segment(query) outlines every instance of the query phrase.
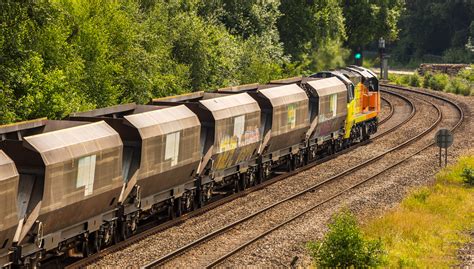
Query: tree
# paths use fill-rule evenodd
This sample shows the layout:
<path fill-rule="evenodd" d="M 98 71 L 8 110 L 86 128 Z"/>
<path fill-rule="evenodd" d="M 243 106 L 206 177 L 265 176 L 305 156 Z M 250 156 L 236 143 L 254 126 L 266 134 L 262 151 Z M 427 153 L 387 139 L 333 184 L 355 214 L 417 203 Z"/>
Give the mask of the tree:
<path fill-rule="evenodd" d="M 349 211 L 341 211 L 333 216 L 333 218 L 329 226 L 329 231 L 321 242 L 312 242 L 308 243 L 308 248 L 312 257 L 317 264 L 322 267 L 341 268 L 359 268 L 374 267 L 383 265 L 384 261 L 384 253 L 382 244 L 380 240 L 373 241 L 364 239 L 363 235 L 357 225 L 355 217 Z"/>
<path fill-rule="evenodd" d="M 291 60 L 298 63 L 290 65 L 290 69 L 295 69 L 297 73 L 313 72 L 319 68 L 335 68 L 334 64 L 325 64 L 319 57 L 321 52 L 327 52 L 331 50 L 334 58 L 344 58 L 345 51 L 342 48 L 342 41 L 346 39 L 346 34 L 342 9 L 337 0 L 313 1 L 300 0 L 294 1 L 286 0 L 282 0 L 280 7 L 282 15 L 278 22 L 278 27 L 281 39 L 284 44 L 285 52 L 292 56 Z M 342 64 L 341 60 L 337 62 L 336 66 Z"/>
<path fill-rule="evenodd" d="M 474 22 L 474 3 L 470 1 L 416 0 L 406 2 L 406 10 L 400 20 L 400 27 L 402 30 L 400 34 L 400 41 L 396 44 L 395 54 L 399 60 L 407 62 L 413 57 L 420 58 L 426 54 L 441 55 L 449 49 L 458 50 L 458 53 L 468 53 L 465 46 L 468 41 L 470 29 L 470 25 Z M 461 59 L 464 57 L 456 57 Z"/>
<path fill-rule="evenodd" d="M 350 48 L 354 49 L 359 47 L 363 47 L 370 43 L 375 41 L 382 37 L 389 41 L 393 41 L 397 39 L 399 33 L 398 22 L 403 10 L 405 0 L 379 0 L 353 1 L 345 0 L 343 8 L 343 13 L 346 21 L 345 22 L 347 34 L 347 44 Z"/>

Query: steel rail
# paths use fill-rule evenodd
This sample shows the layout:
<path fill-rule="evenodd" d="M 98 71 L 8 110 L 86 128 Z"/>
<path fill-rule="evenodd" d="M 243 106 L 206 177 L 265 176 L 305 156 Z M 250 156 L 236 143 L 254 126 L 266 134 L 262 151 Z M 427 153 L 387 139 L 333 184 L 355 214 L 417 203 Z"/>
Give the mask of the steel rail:
<path fill-rule="evenodd" d="M 397 97 L 403 100 L 411 109 L 411 114 L 398 124 L 375 136 L 368 141 L 362 142 L 354 145 L 349 148 L 345 149 L 334 154 L 312 162 L 305 166 L 285 174 L 279 175 L 265 181 L 258 185 L 248 188 L 243 191 L 230 195 L 191 212 L 185 214 L 177 218 L 158 225 L 151 224 L 149 228 L 124 240 L 106 248 L 97 253 L 74 262 L 66 266 L 67 269 L 79 268 L 83 268 L 94 263 L 104 257 L 121 250 L 148 237 L 185 222 L 187 220 L 201 215 L 228 202 L 262 189 L 285 178 L 292 176 L 335 158 L 361 146 L 366 145 L 372 141 L 376 140 L 383 136 L 396 130 L 411 119 L 416 114 L 416 109 L 413 103 L 407 98 L 397 93 L 389 92 L 386 93 Z M 380 122 L 379 125 L 385 124 L 393 115 L 395 110 L 394 106 L 390 102 L 390 107 L 391 107 L 389 115 Z"/>
<path fill-rule="evenodd" d="M 408 156 L 371 176 L 349 187 L 344 189 L 316 204 L 304 210 L 292 217 L 251 239 L 230 251 L 207 265 L 206 268 L 212 268 L 238 252 L 242 249 L 255 242 L 276 230 L 300 217 L 309 212 L 329 202 L 353 189 L 354 189 L 388 171 L 396 167 L 435 144 L 435 142 L 433 141 Z M 459 113 L 459 119 L 455 125 L 450 129 L 453 131 L 460 126 L 464 119 L 464 113 L 462 108 L 456 103 L 446 98 L 424 92 L 409 90 L 413 92 L 429 96 L 453 105 Z M 405 88 L 392 85 L 383 85 L 386 87 L 401 90 L 408 90 Z M 442 118 L 442 114 L 440 114 L 439 121 L 435 124 L 438 125 Z M 437 112 L 441 113 L 439 107 Z M 433 126 L 430 131 L 436 126 Z"/>
<path fill-rule="evenodd" d="M 391 119 L 394 113 L 394 107 L 392 103 L 387 99 L 385 97 L 381 97 L 381 99 L 387 103 L 389 107 L 389 113 L 386 117 L 379 121 L 379 125 L 383 124 L 389 120 L 390 119 Z"/>
<path fill-rule="evenodd" d="M 199 238 L 177 249 L 140 268 L 153 268 L 162 265 L 171 259 L 180 255 L 186 252 L 190 249 L 238 225 L 279 205 L 294 199 L 319 188 L 328 183 L 344 176 L 356 170 L 363 168 L 369 164 L 378 160 L 387 154 L 408 145 L 414 141 L 419 139 L 432 130 L 441 122 L 442 118 L 441 110 L 436 105 L 431 104 L 436 110 L 438 114 L 438 118 L 434 123 L 421 133 L 390 149 L 372 158 L 350 168 L 336 175 L 330 177 L 320 182 L 281 200 L 276 202 L 245 217 L 231 223 Z M 412 117 L 416 111 L 414 104 L 409 100 L 407 99 L 413 108 L 411 115 L 407 119 Z M 407 122 L 406 120 L 402 123 L 402 125 Z"/>

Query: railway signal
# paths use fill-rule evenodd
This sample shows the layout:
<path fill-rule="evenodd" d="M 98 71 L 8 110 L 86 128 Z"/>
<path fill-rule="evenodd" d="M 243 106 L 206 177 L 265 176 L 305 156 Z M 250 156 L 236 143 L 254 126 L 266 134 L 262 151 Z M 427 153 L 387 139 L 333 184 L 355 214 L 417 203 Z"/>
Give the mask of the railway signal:
<path fill-rule="evenodd" d="M 451 132 L 447 129 L 441 129 L 439 130 L 438 130 L 435 136 L 436 143 L 439 148 L 439 164 L 440 168 L 442 165 L 442 148 L 446 149 L 445 150 L 445 167 L 447 164 L 447 148 L 451 146 L 453 143 L 453 136 Z"/>
<path fill-rule="evenodd" d="M 362 53 L 360 49 L 357 49 L 354 55 L 354 57 L 355 65 L 360 66 L 362 66 L 363 56 L 362 58 Z"/>

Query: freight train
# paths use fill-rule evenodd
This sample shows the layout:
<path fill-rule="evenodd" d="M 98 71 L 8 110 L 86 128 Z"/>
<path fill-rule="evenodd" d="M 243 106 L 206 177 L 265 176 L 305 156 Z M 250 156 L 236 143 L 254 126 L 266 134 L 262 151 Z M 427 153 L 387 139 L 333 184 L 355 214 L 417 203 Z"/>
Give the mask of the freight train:
<path fill-rule="evenodd" d="M 273 81 L 264 85 L 255 84 L 224 88 L 209 92 L 195 92 L 178 96 L 153 99 L 148 105 L 126 104 L 73 114 L 66 120 L 39 119 L 0 127 L 0 267 L 21 267 L 34 268 L 49 257 L 79 255 L 86 256 L 133 234 L 141 222 L 149 218 L 172 218 L 201 207 L 219 194 L 238 191 L 260 183 L 277 171 L 285 170 L 289 171 L 367 139 L 377 131 L 377 117 L 380 111 L 380 95 L 377 77 L 369 70 L 355 65 L 337 70 L 317 73 L 310 76 Z"/>

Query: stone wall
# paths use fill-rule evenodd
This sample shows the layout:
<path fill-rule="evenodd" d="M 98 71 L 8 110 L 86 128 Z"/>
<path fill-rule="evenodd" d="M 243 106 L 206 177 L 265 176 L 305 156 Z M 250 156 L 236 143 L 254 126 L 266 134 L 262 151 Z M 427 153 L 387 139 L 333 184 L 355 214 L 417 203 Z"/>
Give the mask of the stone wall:
<path fill-rule="evenodd" d="M 456 75 L 460 71 L 470 66 L 466 64 L 421 64 L 419 68 L 417 70 L 419 74 L 423 76 L 426 72 L 439 73 L 444 73 L 449 75 L 452 76 Z"/>

